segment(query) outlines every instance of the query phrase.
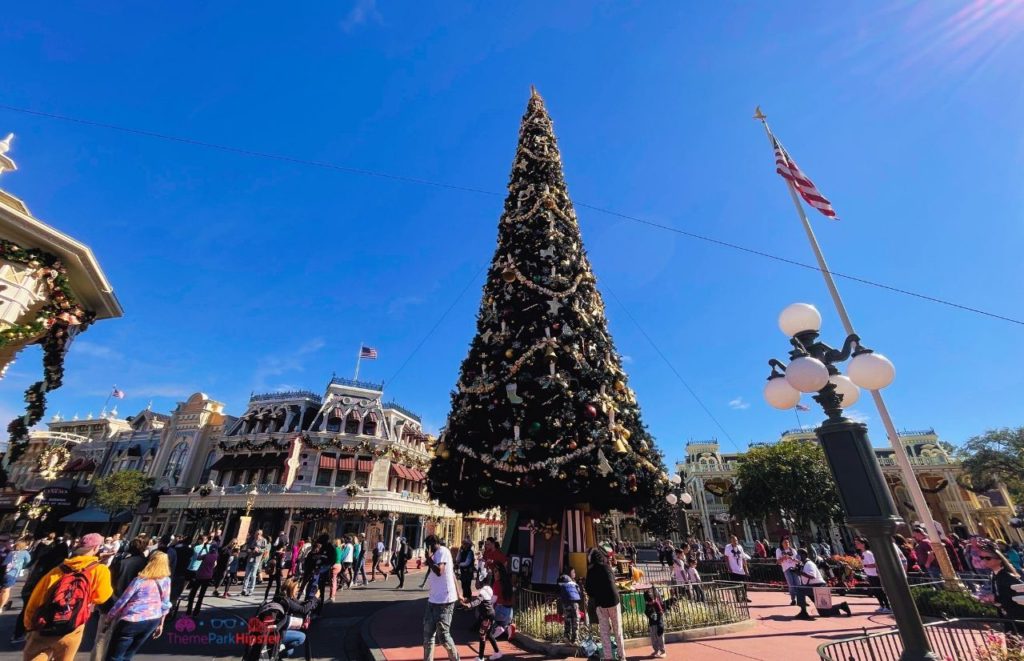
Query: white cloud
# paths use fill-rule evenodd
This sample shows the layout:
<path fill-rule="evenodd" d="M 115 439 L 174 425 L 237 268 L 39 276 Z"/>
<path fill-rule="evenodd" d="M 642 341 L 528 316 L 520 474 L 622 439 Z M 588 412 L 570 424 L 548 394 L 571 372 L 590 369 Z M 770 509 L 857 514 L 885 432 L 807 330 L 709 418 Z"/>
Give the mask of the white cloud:
<path fill-rule="evenodd" d="M 72 343 L 71 347 L 71 351 L 80 355 L 92 357 L 107 360 L 112 360 L 121 359 L 124 355 L 109 347 L 91 342 L 86 340 L 79 340 Z"/>
<path fill-rule="evenodd" d="M 353 32 L 356 28 L 371 22 L 378 23 L 382 22 L 382 17 L 377 8 L 376 0 L 356 0 L 355 4 L 346 16 L 341 23 L 341 27 L 344 32 L 349 33 Z"/>
<path fill-rule="evenodd" d="M 260 358 L 257 362 L 256 370 L 253 375 L 253 389 L 259 391 L 264 392 L 275 389 L 268 383 L 275 377 L 279 377 L 287 373 L 304 371 L 305 358 L 311 354 L 315 353 L 325 346 L 327 342 L 322 338 L 315 338 L 306 342 L 290 353 L 278 353 Z"/>
<path fill-rule="evenodd" d="M 863 423 L 867 423 L 871 419 L 870 416 L 856 409 L 846 409 L 843 413 L 845 417 L 856 422 Z"/>
<path fill-rule="evenodd" d="M 634 363 L 634 360 L 632 356 L 628 355 L 622 355 L 621 358 L 621 362 L 624 364 L 630 364 Z"/>
<path fill-rule="evenodd" d="M 742 397 L 736 397 L 728 402 L 728 406 L 734 410 L 745 410 L 750 408 L 750 403 L 745 401 Z"/>

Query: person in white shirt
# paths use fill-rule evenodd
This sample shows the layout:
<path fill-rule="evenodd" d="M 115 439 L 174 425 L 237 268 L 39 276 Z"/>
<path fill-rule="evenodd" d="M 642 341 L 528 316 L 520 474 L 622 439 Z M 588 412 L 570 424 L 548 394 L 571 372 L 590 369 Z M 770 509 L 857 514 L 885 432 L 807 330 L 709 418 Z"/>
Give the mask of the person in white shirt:
<path fill-rule="evenodd" d="M 728 568 L 731 575 L 731 580 L 746 583 L 748 579 L 748 561 L 750 557 L 738 540 L 736 535 L 730 536 L 730 543 L 726 545 L 724 553 Z M 745 601 L 750 602 L 749 597 Z"/>
<path fill-rule="evenodd" d="M 887 596 L 881 584 L 874 555 L 870 548 L 869 541 L 864 537 L 858 537 L 854 540 L 856 549 L 861 557 L 864 571 L 868 582 L 880 606 L 877 612 L 882 613 L 892 613 L 891 607 Z"/>
<path fill-rule="evenodd" d="M 781 539 L 779 547 L 775 553 L 777 563 L 781 568 L 788 586 L 791 599 L 790 606 L 796 605 L 797 601 L 798 582 L 796 574 L 790 571 L 798 566 L 797 551 L 792 546 L 791 540 L 787 535 Z"/>
<path fill-rule="evenodd" d="M 455 604 L 458 600 L 458 596 L 451 552 L 436 535 L 429 535 L 424 541 L 428 552 L 426 557 L 429 596 L 423 622 L 424 661 L 433 661 L 435 644 L 438 633 L 451 661 L 460 661 L 458 651 L 450 632 L 450 627 Z"/>
<path fill-rule="evenodd" d="M 807 549 L 802 548 L 798 550 L 799 562 L 798 567 L 791 571 L 798 573 L 800 585 L 797 600 L 801 610 L 795 619 L 811 620 L 816 619 L 807 612 L 807 596 L 813 596 L 813 588 L 827 585 L 818 567 L 809 557 L 809 553 Z M 836 616 L 842 611 L 851 616 L 851 609 L 846 601 L 827 609 L 817 609 L 818 616 Z"/>

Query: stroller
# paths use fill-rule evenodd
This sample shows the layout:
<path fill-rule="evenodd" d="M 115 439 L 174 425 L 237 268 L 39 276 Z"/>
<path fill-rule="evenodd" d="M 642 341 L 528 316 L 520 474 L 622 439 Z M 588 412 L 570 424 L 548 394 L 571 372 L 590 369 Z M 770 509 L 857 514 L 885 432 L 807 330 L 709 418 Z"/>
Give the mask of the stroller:
<path fill-rule="evenodd" d="M 284 659 L 283 632 L 290 628 L 305 628 L 306 624 L 295 618 L 289 617 L 282 605 L 276 602 L 267 602 L 262 605 L 254 616 L 248 620 L 246 633 L 243 642 L 242 661 L 280 661 Z M 308 636 L 303 646 L 306 661 L 311 661 L 311 650 Z"/>

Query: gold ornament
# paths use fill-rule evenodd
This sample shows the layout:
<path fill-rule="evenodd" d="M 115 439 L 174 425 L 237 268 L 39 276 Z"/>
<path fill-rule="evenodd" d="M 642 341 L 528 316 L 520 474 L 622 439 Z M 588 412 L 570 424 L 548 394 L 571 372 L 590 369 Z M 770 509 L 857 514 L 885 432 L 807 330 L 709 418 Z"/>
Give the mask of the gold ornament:
<path fill-rule="evenodd" d="M 514 353 L 512 349 L 507 349 L 504 354 L 507 359 L 511 359 L 514 357 Z"/>
<path fill-rule="evenodd" d="M 567 474 L 564 472 L 559 472 L 558 477 L 561 480 L 566 480 L 567 478 Z"/>
<path fill-rule="evenodd" d="M 629 452 L 629 448 L 622 438 L 615 438 L 615 445 L 614 449 L 616 453 L 621 454 L 625 454 Z"/>
<path fill-rule="evenodd" d="M 625 384 L 623 381 L 619 380 L 614 383 L 614 389 L 618 392 L 624 392 L 626 388 Z"/>
<path fill-rule="evenodd" d="M 506 267 L 502 270 L 501 275 L 502 279 L 507 283 L 513 283 L 516 279 L 516 271 L 511 267 Z"/>

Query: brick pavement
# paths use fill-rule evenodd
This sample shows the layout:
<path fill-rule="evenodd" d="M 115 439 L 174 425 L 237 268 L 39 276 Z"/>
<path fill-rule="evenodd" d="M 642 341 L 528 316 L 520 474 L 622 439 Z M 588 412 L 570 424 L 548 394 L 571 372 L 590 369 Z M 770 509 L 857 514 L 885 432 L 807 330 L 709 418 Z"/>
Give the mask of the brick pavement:
<path fill-rule="evenodd" d="M 845 597 L 853 611 L 852 617 L 820 618 L 813 621 L 793 620 L 798 608 L 789 606 L 789 596 L 780 592 L 751 592 L 751 616 L 755 623 L 753 628 L 730 634 L 667 645 L 668 659 L 698 658 L 702 661 L 724 661 L 753 660 L 776 661 L 783 659 L 798 661 L 817 659 L 816 647 L 834 640 L 862 634 L 864 630 L 873 631 L 888 629 L 894 625 L 893 616 L 874 614 L 877 604 L 874 599 L 856 596 Z M 419 661 L 423 658 L 421 626 L 424 599 L 400 603 L 380 610 L 371 618 L 368 629 L 386 661 Z M 457 612 L 452 625 L 461 658 L 474 659 L 476 655 L 467 645 L 475 638 L 467 631 L 472 622 L 472 614 Z M 501 641 L 499 650 L 510 659 L 539 659 L 545 657 L 520 650 L 509 643 Z M 652 658 L 652 647 L 647 645 L 628 649 L 629 659 Z M 442 647 L 435 650 L 435 659 L 444 660 L 448 656 Z"/>

